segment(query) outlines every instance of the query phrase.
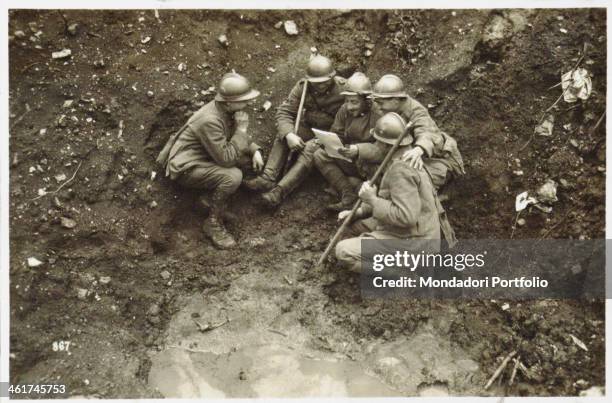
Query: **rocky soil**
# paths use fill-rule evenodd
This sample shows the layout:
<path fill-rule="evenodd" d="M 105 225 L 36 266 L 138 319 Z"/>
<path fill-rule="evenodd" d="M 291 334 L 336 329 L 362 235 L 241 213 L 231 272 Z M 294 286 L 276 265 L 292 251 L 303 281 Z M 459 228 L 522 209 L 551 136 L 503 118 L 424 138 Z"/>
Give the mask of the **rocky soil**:
<path fill-rule="evenodd" d="M 382 340 L 391 344 L 405 339 L 410 347 L 432 328 L 448 349 L 455 349 L 478 364 L 463 382 L 445 382 L 450 394 L 575 395 L 588 388 L 604 384 L 604 305 L 602 301 L 507 301 L 476 300 L 456 301 L 386 301 L 361 299 L 357 284 L 332 264 L 317 272 L 312 266 L 335 228 L 335 219 L 322 208 L 329 201 L 316 174 L 275 213 L 262 212 L 247 192 L 240 190 L 229 206 L 236 216 L 228 224 L 240 243 L 236 251 L 217 251 L 201 234 L 202 217 L 195 196 L 165 179 L 153 160 L 165 141 L 199 107 L 214 97 L 214 87 L 222 74 L 232 69 L 249 77 L 262 94 L 251 114 L 255 137 L 267 152 L 274 136 L 273 111 L 299 77 L 313 50 L 332 57 L 344 77 L 359 69 L 375 80 L 391 71 L 403 77 L 411 94 L 428 107 L 437 124 L 457 139 L 467 165 L 467 175 L 451 184 L 446 207 L 459 238 L 555 238 L 604 239 L 605 185 L 606 12 L 600 8 L 567 10 L 305 11 L 60 11 L 14 10 L 10 12 L 10 195 L 11 383 L 66 383 L 70 395 L 116 398 L 161 397 L 148 382 L 153 358 L 168 348 L 169 324 L 198 295 L 206 295 L 206 304 L 226 305 L 231 285 L 240 282 L 251 299 L 267 296 L 271 290 L 256 286 L 263 276 L 285 284 L 279 314 L 288 314 L 313 336 L 304 342 L 312 351 L 327 351 L 365 360 L 364 346 Z M 588 100 L 569 105 L 562 100 L 548 112 L 554 116 L 552 136 L 533 135 L 535 127 L 562 92 L 556 83 L 578 63 L 592 74 L 593 92 Z M 519 222 L 514 209 L 516 195 L 526 190 L 534 191 L 549 179 L 558 183 L 557 198 L 550 213 L 531 207 L 523 211 Z M 481 387 L 511 350 L 517 350 L 526 368 L 511 387 L 506 381 L 486 393 Z M 424 376 L 405 395 L 444 377 Z M 289 35 L 279 21 L 295 21 L 298 35 Z M 231 306 L 240 313 L 240 304 L 232 299 Z M 228 372 L 238 383 L 242 375 Z M 571 337 L 584 342 L 585 351 Z M 274 107 L 263 109 L 266 100 Z"/>

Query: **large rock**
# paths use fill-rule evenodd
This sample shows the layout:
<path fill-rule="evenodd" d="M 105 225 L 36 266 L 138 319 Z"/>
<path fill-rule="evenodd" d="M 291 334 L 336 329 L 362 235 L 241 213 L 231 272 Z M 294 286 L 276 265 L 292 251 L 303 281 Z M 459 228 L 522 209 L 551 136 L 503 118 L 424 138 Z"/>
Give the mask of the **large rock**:
<path fill-rule="evenodd" d="M 534 13 L 534 10 L 521 9 L 519 10 L 512 10 L 492 11 L 489 20 L 483 29 L 480 41 L 476 49 L 477 50 L 475 59 L 479 61 L 485 61 L 487 60 L 498 61 L 503 58 L 504 46 L 515 34 L 524 30 L 528 25 L 528 17 Z"/>

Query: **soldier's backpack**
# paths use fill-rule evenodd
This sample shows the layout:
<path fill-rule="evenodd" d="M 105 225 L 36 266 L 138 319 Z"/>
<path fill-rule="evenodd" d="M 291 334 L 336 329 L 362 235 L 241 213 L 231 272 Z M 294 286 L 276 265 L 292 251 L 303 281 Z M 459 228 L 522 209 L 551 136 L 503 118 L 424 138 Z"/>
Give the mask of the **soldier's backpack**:
<path fill-rule="evenodd" d="M 453 172 L 457 175 L 464 175 L 465 173 L 464 165 L 462 157 L 459 151 L 458 146 L 456 140 L 445 132 L 441 131 L 444 140 L 443 153 L 445 154 L 444 157 L 449 163 Z"/>

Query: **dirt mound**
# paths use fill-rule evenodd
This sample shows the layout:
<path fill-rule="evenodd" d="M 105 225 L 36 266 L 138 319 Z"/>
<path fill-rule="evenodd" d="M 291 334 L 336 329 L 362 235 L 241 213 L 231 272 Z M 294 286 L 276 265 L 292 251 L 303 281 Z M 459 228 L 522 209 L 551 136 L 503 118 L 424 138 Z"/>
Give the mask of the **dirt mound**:
<path fill-rule="evenodd" d="M 345 76 L 359 69 L 375 79 L 390 71 L 404 77 L 411 93 L 428 108 L 439 126 L 458 139 L 469 173 L 449 186 L 447 209 L 459 238 L 604 238 L 605 119 L 598 125 L 606 100 L 606 10 L 576 9 L 568 10 L 303 11 L 159 11 L 52 11 L 18 10 L 10 11 L 10 63 L 11 383 L 62 382 L 72 394 L 106 397 L 159 397 L 147 383 L 151 364 L 150 353 L 167 348 L 167 326 L 192 294 L 224 293 L 234 282 L 257 270 L 274 277 L 282 264 L 293 287 L 283 308 L 317 336 L 310 348 L 338 353 L 346 339 L 355 343 L 349 353 L 360 354 L 363 346 L 381 339 L 390 343 L 433 329 L 445 338 L 444 345 L 458 347 L 480 366 L 473 378 L 441 386 L 452 394 L 481 386 L 508 351 L 517 350 L 532 376 L 520 375 L 517 384 L 497 394 L 574 395 L 585 387 L 604 384 L 604 310 L 602 301 L 524 301 L 503 309 L 504 301 L 362 301 L 356 283 L 332 266 L 318 273 L 311 268 L 335 227 L 334 218 L 323 211 L 322 177 L 314 176 L 274 214 L 261 212 L 241 190 L 230 203 L 235 216 L 228 226 L 241 243 L 237 251 L 217 251 L 202 237 L 196 196 L 172 185 L 153 161 L 163 142 L 199 107 L 212 98 L 217 79 L 231 68 L 248 76 L 262 94 L 252 114 L 257 141 L 267 150 L 274 136 L 273 111 L 300 75 L 312 48 L 333 58 Z M 533 136 L 534 127 L 560 94 L 559 77 L 578 62 L 585 42 L 587 51 L 581 63 L 593 76 L 593 92 L 588 101 L 570 105 L 561 101 L 553 111 L 555 118 L 552 137 Z M 527 222 L 513 231 L 515 195 L 534 189 L 549 179 L 559 182 L 558 200 L 550 214 L 532 208 L 521 215 Z M 424 377 L 408 393 L 420 393 L 444 377 Z M 299 34 L 291 37 L 275 24 L 290 19 L 296 22 Z M 53 351 L 53 342 L 71 341 L 70 351 Z M 71 57 L 52 59 L 52 52 L 71 49 Z M 28 268 L 28 257 L 36 257 L 44 265 Z M 570 334 L 587 344 L 588 352 L 578 348 Z M 260 106 L 268 100 L 275 106 L 266 112 Z"/>

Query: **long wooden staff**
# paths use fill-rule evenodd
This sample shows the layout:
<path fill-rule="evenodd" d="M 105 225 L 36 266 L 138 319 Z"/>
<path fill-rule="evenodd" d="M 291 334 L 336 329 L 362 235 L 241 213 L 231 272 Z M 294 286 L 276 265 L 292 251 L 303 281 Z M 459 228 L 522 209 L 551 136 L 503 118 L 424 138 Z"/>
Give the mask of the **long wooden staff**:
<path fill-rule="evenodd" d="M 294 134 L 298 135 L 299 124 L 301 119 L 303 109 L 306 95 L 307 92 L 308 80 L 304 80 L 304 84 L 299 105 L 294 127 Z M 285 175 L 289 169 L 292 162 L 294 158 L 295 151 L 291 150 L 288 156 L 284 169 L 283 175 Z"/>
<path fill-rule="evenodd" d="M 345 218 L 342 224 L 333 237 L 317 262 L 317 266 L 320 266 L 326 259 L 335 245 L 338 241 L 352 220 L 357 210 L 363 202 L 359 199 L 352 208 L 349 215 Z M 396 141 L 388 152 L 384 159 L 377 169 L 374 175 L 368 182 L 372 184 L 375 183 L 385 170 L 393 155 L 404 138 L 405 138 L 413 124 L 412 122 L 409 122 L 406 127 L 403 133 L 398 137 Z"/>

